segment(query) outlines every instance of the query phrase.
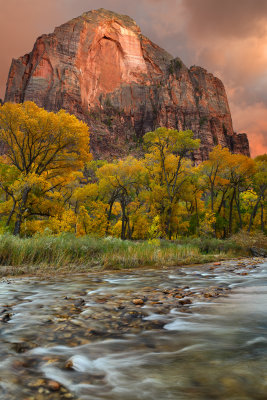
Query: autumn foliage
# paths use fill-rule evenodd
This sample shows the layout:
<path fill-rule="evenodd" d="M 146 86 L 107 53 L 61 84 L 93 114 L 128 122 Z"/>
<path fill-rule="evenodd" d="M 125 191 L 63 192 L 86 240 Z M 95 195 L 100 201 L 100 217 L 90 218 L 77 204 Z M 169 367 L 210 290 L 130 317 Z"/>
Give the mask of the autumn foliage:
<path fill-rule="evenodd" d="M 14 234 L 32 235 L 38 233 L 52 233 L 71 232 L 77 235 L 114 236 L 124 239 L 147 239 L 154 241 L 160 238 L 174 239 L 183 236 L 212 236 L 222 238 L 229 236 L 241 230 L 261 230 L 265 233 L 266 219 L 267 160 L 266 155 L 258 157 L 254 160 L 239 154 L 231 154 L 229 150 L 220 146 L 215 147 L 211 153 L 208 160 L 195 167 L 190 160 L 191 153 L 199 147 L 199 140 L 194 138 L 192 130 L 180 131 L 164 128 L 159 128 L 144 135 L 144 156 L 138 160 L 130 156 L 125 159 L 111 162 L 91 160 L 89 149 L 89 134 L 87 125 L 62 110 L 57 113 L 50 113 L 30 102 L 22 104 L 7 103 L 0 107 L 0 139 L 5 154 L 1 157 L 0 174 L 1 201 L 0 206 L 2 232 L 12 230 Z"/>
<path fill-rule="evenodd" d="M 14 234 L 20 234 L 22 222 L 29 223 L 29 228 L 25 226 L 24 230 L 38 231 L 42 225 L 46 225 L 47 218 L 60 218 L 71 192 L 70 187 L 82 176 L 81 172 L 85 162 L 90 160 L 89 149 L 89 135 L 87 125 L 62 110 L 57 113 L 48 112 L 38 107 L 33 102 L 26 102 L 22 104 L 16 104 L 8 103 L 0 108 L 0 139 L 5 150 L 5 154 L 1 157 L 0 176 L 0 186 L 5 196 L 1 205 L 1 214 L 7 214 L 6 225 L 14 224 Z"/>

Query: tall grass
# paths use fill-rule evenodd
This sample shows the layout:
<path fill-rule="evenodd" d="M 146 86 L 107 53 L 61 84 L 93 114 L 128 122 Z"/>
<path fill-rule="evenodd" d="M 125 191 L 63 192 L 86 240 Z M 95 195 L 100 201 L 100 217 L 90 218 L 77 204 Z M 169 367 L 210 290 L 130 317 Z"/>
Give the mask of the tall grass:
<path fill-rule="evenodd" d="M 227 254 L 236 255 L 242 254 L 242 246 L 231 241 L 223 241 L 215 239 L 210 239 L 204 240 L 199 238 L 187 240 L 181 242 L 157 241 L 155 243 L 143 242 L 122 241 L 116 238 L 112 238 L 76 237 L 71 234 L 63 234 L 59 236 L 38 236 L 30 238 L 21 238 L 10 235 L 4 235 L 0 236 L 0 265 L 7 267 L 11 266 L 16 268 L 29 267 L 20 271 L 34 271 L 35 267 L 40 270 L 46 267 L 51 267 L 55 270 L 76 271 L 83 271 L 93 267 L 108 269 L 126 268 L 152 266 L 172 266 L 184 264 L 200 263 L 214 260 L 220 258 L 225 258 Z M 6 268 L 1 267 L 0 273 L 5 274 Z"/>
<path fill-rule="evenodd" d="M 199 249 L 190 245 L 173 245 L 169 247 L 165 247 L 163 244 L 157 245 L 146 242 L 136 243 L 127 242 L 127 244 L 124 248 L 116 249 L 112 254 L 109 252 L 105 255 L 103 260 L 104 266 L 108 268 L 123 267 L 159 266 L 163 266 L 178 265 L 190 259 L 192 262 L 200 257 Z"/>

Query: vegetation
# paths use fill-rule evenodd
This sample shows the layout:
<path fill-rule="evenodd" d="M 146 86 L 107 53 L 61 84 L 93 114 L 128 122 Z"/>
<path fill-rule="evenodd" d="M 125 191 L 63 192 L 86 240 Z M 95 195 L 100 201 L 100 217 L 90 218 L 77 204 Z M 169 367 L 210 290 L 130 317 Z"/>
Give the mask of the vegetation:
<path fill-rule="evenodd" d="M 103 238 L 95 238 L 87 236 L 78 237 L 70 233 L 65 233 L 58 236 L 39 235 L 29 238 L 22 238 L 8 234 L 4 235 L 0 238 L 0 275 L 41 273 L 42 274 L 74 271 L 79 272 L 88 271 L 88 269 L 117 269 L 121 268 L 173 266 L 217 261 L 222 259 L 248 255 L 248 243 L 237 243 L 233 240 L 205 239 L 196 238 L 192 239 L 186 238 L 182 240 L 170 242 L 165 240 L 141 241 L 129 241 L 111 237 Z"/>
<path fill-rule="evenodd" d="M 160 127 L 144 136 L 145 156 L 139 160 L 132 157 L 111 162 L 92 161 L 89 151 L 89 134 L 87 125 L 62 110 L 55 114 L 39 108 L 32 102 L 21 104 L 7 103 L 0 107 L 0 140 L 6 152 L 0 161 L 0 234 L 11 233 L 25 237 L 41 234 L 49 236 L 71 233 L 77 237 L 88 235 L 96 237 L 116 237 L 126 240 L 146 240 L 150 241 L 167 239 L 177 241 L 193 238 L 198 244 L 194 247 L 202 253 L 203 236 L 212 243 L 211 238 L 225 239 L 241 231 L 266 233 L 267 155 L 260 156 L 253 160 L 243 155 L 230 153 L 228 149 L 217 145 L 211 153 L 208 160 L 197 166 L 191 165 L 190 154 L 200 146 L 199 140 L 194 139 L 192 130 L 180 131 Z M 137 246 L 128 244 L 127 251 L 132 248 L 142 250 L 142 243 Z M 64 253 L 63 259 L 72 261 L 71 256 Z M 142 254 L 139 264 L 147 264 Z M 122 252 L 117 252 L 118 262 Z M 42 240 L 37 238 L 35 244 Z"/>
<path fill-rule="evenodd" d="M 64 205 L 69 195 L 70 188 L 81 174 L 85 161 L 89 160 L 89 139 L 88 126 L 62 110 L 57 114 L 41 109 L 31 102 L 27 102 L 23 104 L 16 104 L 8 103 L 0 108 L 0 138 L 5 150 L 0 167 L 0 186 L 5 197 L 0 209 L 3 214 L 7 214 L 6 227 L 10 226 L 11 222 L 14 221 L 14 235 L 20 234 L 22 222 L 30 219 L 34 222 L 39 217 L 49 217 L 58 214 L 59 204 Z"/>
<path fill-rule="evenodd" d="M 174 74 L 175 73 L 177 74 L 182 67 L 182 65 L 183 65 L 181 60 L 177 58 L 176 58 L 172 60 L 171 61 L 171 62 L 168 68 L 168 71 L 170 75 Z"/>

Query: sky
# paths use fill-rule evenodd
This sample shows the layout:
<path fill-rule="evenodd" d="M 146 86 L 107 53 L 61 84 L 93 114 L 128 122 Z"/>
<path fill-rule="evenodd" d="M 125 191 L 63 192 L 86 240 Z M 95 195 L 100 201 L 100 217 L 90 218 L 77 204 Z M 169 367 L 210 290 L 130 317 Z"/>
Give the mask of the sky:
<path fill-rule="evenodd" d="M 105 8 L 120 13 L 130 15 L 141 28 L 143 34 L 175 56 L 180 57 L 187 66 L 200 65 L 222 80 L 226 88 L 233 120 L 234 130 L 239 133 L 246 132 L 249 136 L 252 157 L 267 152 L 267 0 L 121 0 L 0 0 L 0 98 L 4 97 L 5 87 L 11 60 L 31 51 L 37 37 L 42 34 L 52 32 L 55 27 L 91 9 Z"/>

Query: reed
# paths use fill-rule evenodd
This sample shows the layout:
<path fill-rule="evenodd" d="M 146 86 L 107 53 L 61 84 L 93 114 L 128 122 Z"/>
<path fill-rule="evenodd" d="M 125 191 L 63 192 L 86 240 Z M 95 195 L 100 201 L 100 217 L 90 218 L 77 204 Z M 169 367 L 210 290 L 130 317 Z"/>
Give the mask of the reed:
<path fill-rule="evenodd" d="M 63 234 L 59 236 L 36 236 L 29 238 L 23 238 L 7 235 L 0 236 L 0 275 L 6 275 L 9 270 L 20 273 L 31 273 L 42 270 L 72 272 L 85 271 L 91 268 L 108 269 L 147 267 L 159 267 L 202 263 L 246 254 L 245 247 L 230 240 L 226 241 L 215 239 L 186 239 L 172 242 L 161 240 L 136 242 L 132 241 L 125 241 L 115 238 L 98 238 L 86 236 L 82 237 L 76 237 L 71 234 Z"/>

